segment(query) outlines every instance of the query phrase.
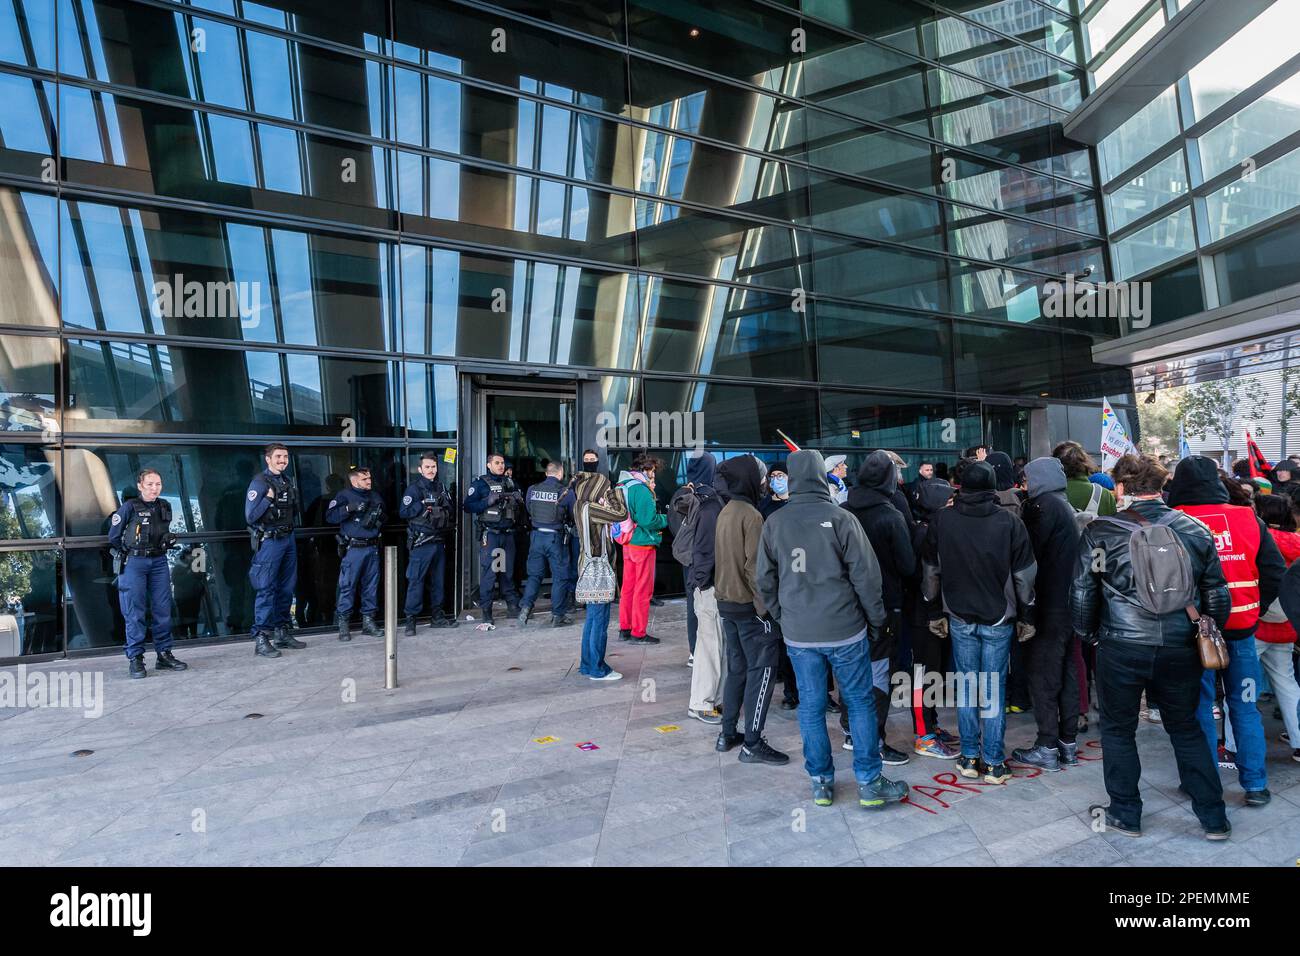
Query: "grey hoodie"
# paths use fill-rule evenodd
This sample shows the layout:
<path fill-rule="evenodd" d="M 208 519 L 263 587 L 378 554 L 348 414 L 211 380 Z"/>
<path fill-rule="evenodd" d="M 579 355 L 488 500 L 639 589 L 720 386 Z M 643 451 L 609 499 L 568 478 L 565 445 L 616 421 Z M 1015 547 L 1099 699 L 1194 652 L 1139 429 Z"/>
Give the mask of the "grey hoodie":
<path fill-rule="evenodd" d="M 790 495 L 788 504 L 769 516 L 763 527 L 756 563 L 757 587 L 762 600 L 773 617 L 781 623 L 785 643 L 797 647 L 833 647 L 849 645 L 866 637 L 869 623 L 874 634 L 886 621 L 879 564 L 858 519 L 835 503 L 826 479 L 824 459 L 817 451 L 794 452 L 787 461 Z"/>
<path fill-rule="evenodd" d="M 1024 469 L 1029 498 L 1056 491 L 1065 493 L 1067 480 L 1060 460 L 1053 457 L 1041 457 L 1030 461 Z"/>

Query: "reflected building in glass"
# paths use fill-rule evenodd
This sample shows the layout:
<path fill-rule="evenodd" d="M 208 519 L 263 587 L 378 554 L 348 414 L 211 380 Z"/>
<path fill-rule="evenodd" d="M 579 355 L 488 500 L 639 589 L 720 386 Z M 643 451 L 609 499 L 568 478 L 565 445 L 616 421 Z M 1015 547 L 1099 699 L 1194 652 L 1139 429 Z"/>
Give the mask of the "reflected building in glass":
<path fill-rule="evenodd" d="M 347 5 L 303 0 L 0 0 L 0 415 L 7 433 L 0 461 L 0 659 L 119 646 L 123 631 L 105 548 L 107 522 L 143 465 L 160 469 L 182 543 L 172 556 L 180 635 L 209 640 L 244 635 L 252 622 L 242 498 L 267 440 L 287 442 L 302 503 L 296 618 L 306 628 L 331 621 L 338 557 L 322 511 L 352 462 L 369 464 L 392 510 L 422 451 L 436 449 L 454 496 L 479 472 L 489 446 L 504 451 L 524 485 L 552 458 L 571 466 L 598 437 L 599 413 L 698 413 L 711 451 L 784 458 L 778 428 L 805 446 L 849 455 L 851 469 L 874 448 L 947 463 L 981 440 L 1016 455 L 1040 454 L 1065 436 L 1095 444 L 1101 395 L 1124 410 L 1132 400 L 1128 369 L 1094 363 L 1093 350 L 1122 331 L 1112 319 L 1051 319 L 1041 308 L 1042 285 L 1071 273 L 1110 276 L 1095 151 L 1065 136 L 1063 124 L 1087 94 L 1083 25 L 1071 0 L 928 3 L 920 0 L 701 0 L 686 6 L 654 0 L 355 0 Z M 466 523 L 447 573 L 459 608 L 476 583 Z M 684 471 L 682 444 L 667 440 L 662 502 Z M 680 589 L 679 570 L 664 551 L 660 590 Z M 602 447 L 609 469 L 627 465 L 630 448 Z"/>

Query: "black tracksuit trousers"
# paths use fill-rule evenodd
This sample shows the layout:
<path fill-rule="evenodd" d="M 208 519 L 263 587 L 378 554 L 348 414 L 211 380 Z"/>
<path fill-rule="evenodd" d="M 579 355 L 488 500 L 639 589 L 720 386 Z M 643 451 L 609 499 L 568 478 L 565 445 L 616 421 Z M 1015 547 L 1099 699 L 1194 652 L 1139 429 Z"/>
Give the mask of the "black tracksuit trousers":
<path fill-rule="evenodd" d="M 776 680 L 780 638 L 771 623 L 759 619 L 755 613 L 733 615 L 720 612 L 727 658 L 727 672 L 724 684 L 721 731 L 729 736 L 737 733 L 739 723 L 747 747 L 757 744 L 762 735 Z"/>

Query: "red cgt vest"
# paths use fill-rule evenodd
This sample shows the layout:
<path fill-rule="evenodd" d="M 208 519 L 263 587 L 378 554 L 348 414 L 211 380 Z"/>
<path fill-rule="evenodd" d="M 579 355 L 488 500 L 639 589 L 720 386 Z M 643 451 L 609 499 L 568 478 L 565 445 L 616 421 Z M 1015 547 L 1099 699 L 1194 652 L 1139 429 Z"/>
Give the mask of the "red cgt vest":
<path fill-rule="evenodd" d="M 1248 507 L 1223 504 L 1203 504 L 1199 505 L 1178 505 L 1177 509 L 1196 518 L 1209 529 L 1213 536 L 1231 598 L 1231 613 L 1225 626 L 1226 630 L 1244 630 L 1255 626 L 1260 615 L 1259 575 L 1256 560 L 1261 541 L 1259 527 L 1254 510 Z"/>

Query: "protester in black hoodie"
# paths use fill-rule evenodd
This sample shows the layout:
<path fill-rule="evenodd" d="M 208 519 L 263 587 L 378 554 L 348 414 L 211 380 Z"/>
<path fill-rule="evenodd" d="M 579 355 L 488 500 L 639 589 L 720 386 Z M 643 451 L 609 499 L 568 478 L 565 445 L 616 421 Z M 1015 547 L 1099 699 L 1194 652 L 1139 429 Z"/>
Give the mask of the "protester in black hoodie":
<path fill-rule="evenodd" d="M 916 563 L 907 522 L 897 509 L 893 499 L 898 490 L 897 466 L 887 452 L 878 450 L 868 455 L 859 468 L 856 485 L 850 489 L 848 499 L 842 506 L 860 521 L 880 565 L 882 580 L 882 595 L 887 615 L 883 640 L 872 646 L 873 693 L 882 761 L 890 766 L 908 763 L 908 755 L 887 745 L 885 733 L 890 701 L 890 660 L 901 632 L 903 620 L 904 582 L 915 573 Z M 845 749 L 852 749 L 852 738 L 849 734 L 847 714 L 841 711 L 841 726 L 846 735 Z"/>
<path fill-rule="evenodd" d="M 1226 709 L 1237 747 L 1235 761 L 1247 805 L 1262 806 L 1270 801 L 1265 764 L 1266 743 L 1261 717 L 1254 697 L 1263 680 L 1254 638 L 1261 610 L 1272 606 L 1287 566 L 1271 534 L 1250 506 L 1229 504 L 1229 494 L 1213 460 L 1197 455 L 1180 461 L 1168 486 L 1169 506 L 1195 517 L 1210 529 L 1233 604 L 1223 632 L 1229 651 L 1229 665 L 1225 670 L 1204 672 L 1198 716 L 1211 752 L 1217 756 L 1218 733 L 1212 713 L 1216 675 L 1224 681 Z"/>
<path fill-rule="evenodd" d="M 940 602 L 926 600 L 921 591 L 921 568 L 918 560 L 918 570 L 905 588 L 905 606 L 911 633 L 913 654 L 912 681 L 912 711 L 914 730 L 914 752 L 920 755 L 943 759 L 956 759 L 960 754 L 953 748 L 960 740 L 939 726 L 935 701 L 938 689 L 944 686 L 946 652 L 948 645 L 948 622 Z M 917 523 L 912 535 L 913 552 L 920 556 L 932 518 L 949 505 L 956 491 L 946 480 L 935 478 L 924 483 L 920 488 L 915 507 Z"/>
<path fill-rule="evenodd" d="M 695 525 L 691 563 L 687 571 L 686 586 L 692 597 L 697 623 L 697 636 L 693 660 L 690 702 L 687 715 L 716 726 L 721 723 L 722 684 L 724 675 L 723 634 L 714 591 L 714 551 L 716 523 L 724 503 L 715 486 L 714 457 L 706 452 L 688 464 L 688 474 L 700 500 Z"/>
<path fill-rule="evenodd" d="M 987 783 L 1004 783 L 1011 775 L 1004 762 L 1005 713 L 1007 665 L 1017 619 L 1024 620 L 1032 603 L 1036 565 L 1028 535 L 1021 520 L 998 505 L 994 469 L 985 462 L 971 462 L 962 473 L 962 488 L 953 507 L 939 512 L 930 524 L 923 550 L 925 569 L 923 592 L 929 600 L 941 595 L 949 621 L 955 669 L 966 690 L 959 695 L 958 712 L 962 754 L 957 765 L 962 776 L 979 777 L 982 769 Z M 982 688 L 981 700 L 976 700 L 969 683 L 987 675 L 996 676 L 996 686 Z"/>
<path fill-rule="evenodd" d="M 1023 660 L 1032 691 L 1037 736 L 1034 747 L 1013 750 L 1014 760 L 1052 772 L 1059 771 L 1062 763 L 1073 766 L 1078 763 L 1076 738 L 1080 699 L 1072 645 L 1076 639 L 1071 625 L 1069 593 L 1078 564 L 1079 532 L 1074 510 L 1066 496 L 1066 476 L 1060 460 L 1052 456 L 1035 459 L 1025 467 L 1029 495 L 1021 512 L 1037 561 L 1032 639 L 1025 644 Z"/>

